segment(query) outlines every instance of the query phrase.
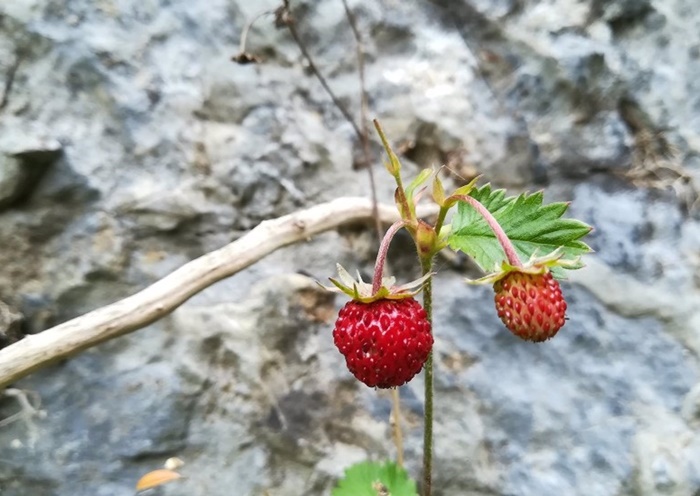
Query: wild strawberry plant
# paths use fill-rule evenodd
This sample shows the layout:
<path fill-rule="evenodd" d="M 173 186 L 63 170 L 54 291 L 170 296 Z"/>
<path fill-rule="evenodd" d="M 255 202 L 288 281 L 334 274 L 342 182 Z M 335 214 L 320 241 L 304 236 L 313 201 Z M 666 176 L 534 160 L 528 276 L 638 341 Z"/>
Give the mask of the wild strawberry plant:
<path fill-rule="evenodd" d="M 425 376 L 423 470 L 421 482 L 421 496 L 432 496 L 433 369 L 432 281 L 433 259 L 440 250 L 449 248 L 460 251 L 471 257 L 486 275 L 468 284 L 493 284 L 496 312 L 506 327 L 519 338 L 541 343 L 553 337 L 565 324 L 567 306 L 557 279 L 562 277 L 566 271 L 582 267 L 580 257 L 591 250 L 581 239 L 590 232 L 591 227 L 577 220 L 562 217 L 568 207 L 567 203 L 544 204 L 542 192 L 508 197 L 503 189 L 492 189 L 490 185 L 476 187 L 476 179 L 448 195 L 438 176 L 430 169 L 423 170 L 407 187 L 403 186 L 400 161 L 391 148 L 381 127 L 374 121 L 388 156 L 385 166 L 396 182 L 395 201 L 401 220 L 390 227 L 381 242 L 372 283 L 354 279 L 339 265 L 339 279 L 331 279 L 335 290 L 347 294 L 351 299 L 340 312 L 333 333 L 334 341 L 352 374 L 369 387 L 395 388 L 409 381 L 423 369 Z M 398 462 L 363 462 L 350 467 L 331 495 L 336 496 L 417 496 L 416 486 Z M 401 285 L 383 275 L 389 245 L 396 232 L 406 229 L 414 240 L 423 276 L 418 280 Z M 429 187 L 440 210 L 436 222 L 430 224 L 416 217 L 416 202 Z M 413 298 L 421 290 L 423 294 L 423 307 Z M 457 206 L 450 224 L 446 224 L 447 214 Z"/>

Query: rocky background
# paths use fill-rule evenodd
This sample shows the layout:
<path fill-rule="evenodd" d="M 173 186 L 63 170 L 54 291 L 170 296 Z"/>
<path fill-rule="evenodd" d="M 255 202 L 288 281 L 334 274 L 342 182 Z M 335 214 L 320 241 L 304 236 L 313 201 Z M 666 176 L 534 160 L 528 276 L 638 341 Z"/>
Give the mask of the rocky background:
<path fill-rule="evenodd" d="M 554 341 L 538 346 L 512 338 L 497 320 L 490 288 L 467 288 L 461 280 L 474 269 L 459 257 L 440 258 L 436 287 L 436 495 L 693 496 L 700 494 L 700 226 L 696 191 L 700 182 L 700 7 L 695 0 L 355 0 L 350 2 L 365 40 L 371 115 L 379 117 L 393 141 L 403 145 L 406 173 L 447 162 L 457 179 L 482 173 L 495 184 L 515 191 L 545 187 L 549 200 L 572 200 L 571 213 L 596 227 L 589 241 L 596 251 L 564 287 L 569 300 L 569 323 Z M 239 237 L 258 222 L 341 195 L 369 195 L 367 172 L 357 169 L 359 146 L 351 128 L 310 73 L 287 29 L 275 29 L 272 15 L 263 16 L 250 31 L 247 50 L 263 59 L 261 64 L 233 64 L 245 20 L 278 4 L 267 0 L 8 0 L 0 3 L 0 286 L 3 345 L 134 293 L 187 261 Z M 184 459 L 186 481 L 158 490 L 167 495 L 326 495 L 347 466 L 358 460 L 394 456 L 388 428 L 389 396 L 357 384 L 343 366 L 330 335 L 334 311 L 344 302 L 317 291 L 314 281 L 333 274 L 335 261 L 370 271 L 376 242 L 368 225 L 323 235 L 276 253 L 250 269 L 204 291 L 166 319 L 16 383 L 41 401 L 41 413 L 0 424 L 0 495 L 131 496 L 137 478 L 174 455 Z M 359 102 L 354 40 L 340 0 L 292 2 L 299 32 L 340 99 L 357 115 Z M 420 377 L 401 390 L 407 422 L 407 460 L 412 474 L 420 472 L 422 385 Z M 416 271 L 408 244 L 397 239 L 391 269 L 402 279 Z M 20 410 L 19 399 L 8 394 L 0 400 L 0 419 Z M 377 167 L 380 199 L 389 201 L 393 186 Z"/>

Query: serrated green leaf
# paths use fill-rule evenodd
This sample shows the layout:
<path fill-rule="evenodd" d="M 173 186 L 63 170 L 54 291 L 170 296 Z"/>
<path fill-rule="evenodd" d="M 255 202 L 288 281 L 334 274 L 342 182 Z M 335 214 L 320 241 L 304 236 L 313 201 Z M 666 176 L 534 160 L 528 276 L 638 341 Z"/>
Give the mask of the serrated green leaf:
<path fill-rule="evenodd" d="M 504 189 L 493 190 L 488 184 L 470 191 L 470 195 L 484 205 L 497 220 L 512 242 L 521 261 L 526 262 L 534 255 L 545 256 L 561 246 L 564 260 L 573 260 L 592 250 L 581 239 L 590 232 L 591 227 L 581 221 L 561 217 L 568 208 L 568 204 L 561 202 L 543 204 L 543 192 L 529 194 L 525 193 L 515 197 L 507 197 Z M 448 240 L 449 246 L 472 257 L 484 271 L 489 272 L 499 267 L 505 259 L 505 255 L 493 232 L 485 221 L 471 206 L 461 201 L 452 222 L 452 230 Z M 568 268 L 580 268 L 582 263 Z M 561 271 L 555 271 L 555 275 L 561 275 Z"/>
<path fill-rule="evenodd" d="M 345 471 L 345 477 L 341 480 L 333 491 L 331 496 L 418 496 L 415 482 L 409 478 L 405 470 L 393 462 L 373 462 L 365 461 L 352 466 Z"/>

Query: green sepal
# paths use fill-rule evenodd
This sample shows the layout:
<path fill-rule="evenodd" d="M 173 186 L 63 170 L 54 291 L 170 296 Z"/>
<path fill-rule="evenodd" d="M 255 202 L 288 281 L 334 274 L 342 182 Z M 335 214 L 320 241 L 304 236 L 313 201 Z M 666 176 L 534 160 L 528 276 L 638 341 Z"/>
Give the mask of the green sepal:
<path fill-rule="evenodd" d="M 402 220 L 404 220 L 407 224 L 411 224 L 415 219 L 415 213 L 413 208 L 411 208 L 411 202 L 408 201 L 404 192 L 400 187 L 396 187 L 394 195 L 394 200 Z"/>
<path fill-rule="evenodd" d="M 445 203 L 446 198 L 445 193 L 444 186 L 439 178 L 438 174 L 436 174 L 433 181 L 432 195 L 434 200 L 436 204 L 442 207 Z"/>
<path fill-rule="evenodd" d="M 389 158 L 388 162 L 385 161 L 384 164 L 387 170 L 392 176 L 396 178 L 400 177 L 401 165 L 397 155 L 396 155 L 391 147 L 381 126 L 376 119 L 373 122 L 382 142 L 384 148 Z"/>
<path fill-rule="evenodd" d="M 450 197 L 445 200 L 444 205 L 449 208 L 459 201 L 461 196 L 469 195 L 471 191 L 475 188 L 477 182 L 482 176 L 477 176 L 471 180 L 468 184 L 462 186 L 453 192 Z"/>
<path fill-rule="evenodd" d="M 545 256 L 541 257 L 534 256 L 526 263 L 522 266 L 513 266 L 505 260 L 501 265 L 500 269 L 475 280 L 465 279 L 467 283 L 475 285 L 486 284 L 490 285 L 504 278 L 511 272 L 517 272 L 536 275 L 545 273 L 551 271 L 554 276 L 561 275 L 563 269 L 577 269 L 581 261 L 577 259 L 563 259 L 563 250 L 560 248 Z"/>
<path fill-rule="evenodd" d="M 418 496 L 416 483 L 410 479 L 406 471 L 393 462 L 375 462 L 365 461 L 353 465 L 346 470 L 344 478 L 340 480 L 336 488 L 332 491 L 331 496 Z"/>
<path fill-rule="evenodd" d="M 396 162 L 383 160 L 383 164 L 386 170 L 394 177 L 400 174 L 400 164 L 397 160 Z"/>
<path fill-rule="evenodd" d="M 470 193 L 475 187 L 476 183 L 480 180 L 482 176 L 480 175 L 479 175 L 475 177 L 467 184 L 462 186 L 456 190 L 453 194 L 454 195 L 466 195 Z"/>
<path fill-rule="evenodd" d="M 435 274 L 429 273 L 420 278 L 398 286 L 394 277 L 387 277 L 383 278 L 382 283 L 378 291 L 373 292 L 373 285 L 364 281 L 358 271 L 356 280 L 339 264 L 337 264 L 338 275 L 338 279 L 333 278 L 329 278 L 334 287 L 324 286 L 317 282 L 322 287 L 327 290 L 345 294 L 354 300 L 364 303 L 370 303 L 374 301 L 385 299 L 396 300 L 412 297 L 420 292 L 428 278 Z"/>
<path fill-rule="evenodd" d="M 416 199 L 416 189 L 422 186 L 427 181 L 428 181 L 433 171 L 430 169 L 424 169 L 403 191 L 399 186 L 395 191 L 395 202 L 400 213 L 402 220 L 406 221 L 409 225 L 412 225 L 416 219 L 415 209 Z"/>
<path fill-rule="evenodd" d="M 406 188 L 405 193 L 410 205 L 413 207 L 414 203 L 415 190 L 427 182 L 433 174 L 433 170 L 428 168 L 421 171 Z"/>

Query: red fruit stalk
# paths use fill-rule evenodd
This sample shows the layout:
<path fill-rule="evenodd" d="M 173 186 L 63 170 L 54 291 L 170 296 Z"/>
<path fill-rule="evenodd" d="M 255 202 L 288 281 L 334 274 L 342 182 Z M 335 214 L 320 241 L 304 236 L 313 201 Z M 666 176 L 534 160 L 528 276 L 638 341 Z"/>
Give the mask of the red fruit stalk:
<path fill-rule="evenodd" d="M 523 339 L 536 342 L 542 342 L 554 336 L 565 323 L 565 315 L 567 307 L 559 284 L 549 271 L 542 273 L 534 274 L 517 271 L 513 271 L 494 283 L 496 309 L 501 320 L 512 333 Z"/>
<path fill-rule="evenodd" d="M 333 333 L 335 345 L 344 356 L 349 370 L 358 380 L 371 387 L 388 388 L 400 386 L 411 380 L 422 368 L 432 348 L 433 342 L 431 327 L 425 311 L 414 298 L 409 297 L 396 300 L 382 299 L 367 303 L 356 301 L 349 301 L 340 311 Z"/>

